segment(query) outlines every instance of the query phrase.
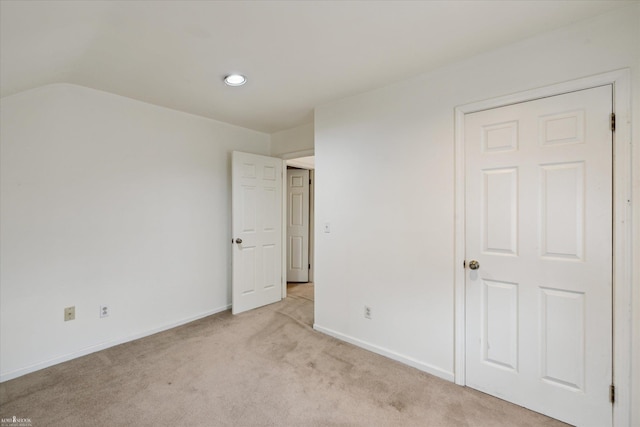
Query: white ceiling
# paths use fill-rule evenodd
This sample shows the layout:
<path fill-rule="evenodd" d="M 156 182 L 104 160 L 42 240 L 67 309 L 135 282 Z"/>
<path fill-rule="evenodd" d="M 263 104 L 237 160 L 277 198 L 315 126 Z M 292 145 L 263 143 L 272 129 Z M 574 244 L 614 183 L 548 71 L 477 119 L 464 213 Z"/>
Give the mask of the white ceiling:
<path fill-rule="evenodd" d="M 19 1 L 1 0 L 0 5 L 0 88 L 2 97 L 49 83 L 66 81 L 265 132 L 272 132 L 290 128 L 312 121 L 315 106 L 411 77 L 460 59 L 629 4 L 634 1 L 205 1 Z M 250 79 L 245 86 L 237 88 L 226 87 L 222 82 L 224 75 L 231 72 L 241 72 Z"/>

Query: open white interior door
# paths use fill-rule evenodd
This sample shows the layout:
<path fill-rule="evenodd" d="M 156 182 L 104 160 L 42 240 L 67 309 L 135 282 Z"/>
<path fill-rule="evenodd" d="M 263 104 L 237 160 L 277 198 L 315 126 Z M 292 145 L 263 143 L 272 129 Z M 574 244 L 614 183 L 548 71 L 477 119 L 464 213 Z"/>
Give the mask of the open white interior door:
<path fill-rule="evenodd" d="M 240 152 L 233 152 L 232 157 L 232 271 L 232 313 L 236 314 L 282 300 L 282 160 L 275 158 Z"/>
<path fill-rule="evenodd" d="M 309 171 L 301 169 L 288 169 L 287 175 L 287 282 L 309 282 Z"/>

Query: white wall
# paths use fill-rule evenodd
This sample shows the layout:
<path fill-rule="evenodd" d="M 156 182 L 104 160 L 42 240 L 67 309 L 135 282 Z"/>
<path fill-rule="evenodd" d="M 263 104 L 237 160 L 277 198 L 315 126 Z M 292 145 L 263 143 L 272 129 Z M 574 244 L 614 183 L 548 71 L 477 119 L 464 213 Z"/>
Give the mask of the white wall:
<path fill-rule="evenodd" d="M 289 158 L 306 156 L 313 153 L 314 145 L 314 127 L 313 123 L 303 125 L 271 134 L 271 156 L 289 159 Z"/>
<path fill-rule="evenodd" d="M 270 147 L 268 135 L 77 86 L 52 85 L 4 98 L 1 102 L 1 190 L 0 371 L 3 380 L 92 351 L 228 308 L 230 300 L 230 153 L 233 149 L 268 155 Z M 63 322 L 63 308 L 76 306 L 76 321 Z M 101 320 L 98 314 L 100 304 L 108 304 L 112 314 Z"/>
<path fill-rule="evenodd" d="M 634 124 L 640 124 L 640 4 L 496 50 L 400 83 L 319 107 L 315 115 L 316 195 L 316 328 L 451 380 L 454 373 L 454 108 L 460 105 L 626 67 L 632 67 Z M 639 270 L 636 264 L 634 297 L 635 329 L 634 379 L 635 425 L 640 425 L 640 311 Z M 638 229 L 640 225 L 640 184 L 635 175 L 635 260 L 640 250 Z M 634 126 L 634 172 L 640 171 L 640 126 Z M 364 304 L 372 306 L 372 320 L 363 318 Z M 325 234 L 322 229 L 325 222 L 331 222 L 331 234 Z"/>

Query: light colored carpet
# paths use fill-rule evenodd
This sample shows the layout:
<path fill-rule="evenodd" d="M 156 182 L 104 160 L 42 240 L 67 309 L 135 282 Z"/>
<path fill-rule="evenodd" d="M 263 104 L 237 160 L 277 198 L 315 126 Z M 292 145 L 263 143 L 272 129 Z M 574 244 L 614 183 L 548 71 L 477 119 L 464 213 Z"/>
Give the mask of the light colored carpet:
<path fill-rule="evenodd" d="M 177 328 L 67 362 L 0 384 L 0 414 L 3 419 L 14 416 L 31 419 L 33 426 L 386 426 L 561 426 L 565 424 L 473 390 L 455 385 L 412 368 L 329 337 L 313 330 L 313 286 L 303 284 L 290 287 L 288 298 L 281 302 L 236 316 L 226 311 Z"/>

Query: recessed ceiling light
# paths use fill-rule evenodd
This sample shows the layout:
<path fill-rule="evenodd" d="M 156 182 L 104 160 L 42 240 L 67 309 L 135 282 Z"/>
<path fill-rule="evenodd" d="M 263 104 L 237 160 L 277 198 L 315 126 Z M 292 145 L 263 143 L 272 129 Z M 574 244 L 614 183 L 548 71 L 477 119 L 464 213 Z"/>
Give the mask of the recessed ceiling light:
<path fill-rule="evenodd" d="M 224 80 L 225 83 L 230 86 L 240 86 L 246 83 L 247 80 L 245 76 L 238 74 L 230 74 L 225 77 Z"/>

